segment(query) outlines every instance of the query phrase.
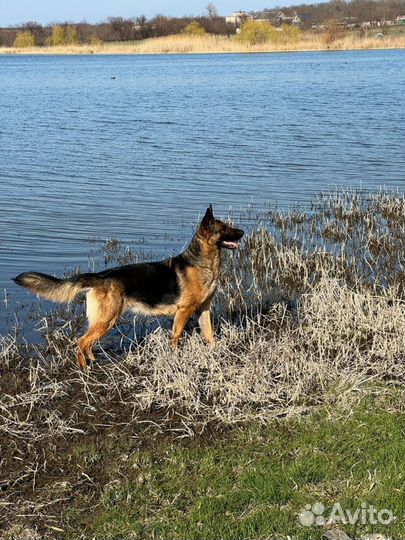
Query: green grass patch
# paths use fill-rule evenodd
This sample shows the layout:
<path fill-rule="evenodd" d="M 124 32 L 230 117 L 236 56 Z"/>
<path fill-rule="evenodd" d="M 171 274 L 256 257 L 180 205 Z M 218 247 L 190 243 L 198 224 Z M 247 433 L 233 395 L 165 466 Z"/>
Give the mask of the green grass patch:
<path fill-rule="evenodd" d="M 395 391 L 367 397 L 353 408 L 330 412 L 324 408 L 304 418 L 278 421 L 266 426 L 255 425 L 233 430 L 224 436 L 191 441 L 164 440 L 141 450 L 129 440 L 119 444 L 105 441 L 90 445 L 87 458 L 85 446 L 76 451 L 84 466 L 94 467 L 98 459 L 103 469 L 106 482 L 97 499 L 91 498 L 92 512 L 80 510 L 91 505 L 85 497 L 79 497 L 66 516 L 70 537 L 78 537 L 79 533 L 89 537 L 112 539 L 117 538 L 210 539 L 267 538 L 277 535 L 314 540 L 322 537 L 323 526 L 301 526 L 298 516 L 307 504 L 322 503 L 325 507 L 324 515 L 328 517 L 334 504 L 339 503 L 344 511 L 353 512 L 363 504 L 372 505 L 378 510 L 389 509 L 398 518 L 388 525 L 360 522 L 341 526 L 353 539 L 368 533 L 380 533 L 393 538 L 403 538 L 405 530 L 403 518 L 404 508 L 403 493 L 405 474 L 405 444 L 403 415 L 398 410 L 402 401 L 402 393 Z"/>

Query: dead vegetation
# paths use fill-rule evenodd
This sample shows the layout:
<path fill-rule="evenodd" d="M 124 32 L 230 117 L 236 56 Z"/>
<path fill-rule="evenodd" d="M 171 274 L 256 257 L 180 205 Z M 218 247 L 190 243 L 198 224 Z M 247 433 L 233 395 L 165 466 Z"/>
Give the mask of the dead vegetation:
<path fill-rule="evenodd" d="M 22 47 L 0 47 L 0 54 L 43 54 L 50 55 L 93 54 L 183 54 L 236 53 L 281 52 L 331 50 L 355 50 L 404 48 L 405 44 L 404 34 L 387 35 L 382 39 L 372 36 L 365 36 L 352 32 L 337 32 L 329 29 L 323 32 L 302 32 L 298 39 L 281 40 L 252 44 L 238 40 L 236 36 L 229 36 L 207 34 L 200 36 L 180 34 L 151 38 L 139 41 L 100 43 L 73 45 Z"/>
<path fill-rule="evenodd" d="M 142 441 L 163 432 L 178 437 L 191 437 L 250 421 L 264 422 L 275 417 L 301 414 L 318 404 L 352 399 L 367 383 L 402 384 L 404 361 L 404 286 L 405 198 L 397 193 L 336 192 L 322 195 L 314 202 L 311 210 L 269 211 L 254 217 L 250 212 L 251 231 L 235 258 L 226 258 L 224 278 L 218 293 L 214 316 L 218 345 L 213 351 L 207 348 L 191 324 L 178 353 L 171 350 L 167 326 L 148 321 L 132 329 L 131 321 L 124 321 L 113 337 L 101 344 L 98 354 L 99 361 L 89 373 L 80 372 L 74 361 L 75 338 L 84 322 L 80 304 L 56 308 L 39 322 L 43 338 L 41 344 L 30 344 L 19 338 L 17 329 L 0 338 L 0 430 L 1 436 L 0 517 L 3 527 L 18 523 L 42 523 L 42 532 L 58 527 L 58 513 L 77 490 L 84 488 L 92 480 L 69 468 L 69 454 L 76 443 L 98 437 L 125 438 Z M 108 244 L 108 261 L 126 262 L 137 256 L 125 249 L 121 258 L 120 244 Z"/>

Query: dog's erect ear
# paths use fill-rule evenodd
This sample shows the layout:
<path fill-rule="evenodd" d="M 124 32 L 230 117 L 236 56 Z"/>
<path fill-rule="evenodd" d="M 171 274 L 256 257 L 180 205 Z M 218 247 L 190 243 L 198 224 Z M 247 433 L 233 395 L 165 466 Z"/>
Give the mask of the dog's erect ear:
<path fill-rule="evenodd" d="M 210 228 L 213 224 L 215 220 L 213 213 L 212 205 L 210 203 L 210 205 L 207 209 L 205 214 L 201 222 L 201 227 L 206 229 Z"/>

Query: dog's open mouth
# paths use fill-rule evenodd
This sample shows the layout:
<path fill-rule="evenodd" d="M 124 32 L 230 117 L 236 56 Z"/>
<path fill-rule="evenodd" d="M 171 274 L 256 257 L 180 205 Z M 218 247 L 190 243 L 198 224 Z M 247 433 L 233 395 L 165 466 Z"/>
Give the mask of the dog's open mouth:
<path fill-rule="evenodd" d="M 239 243 L 235 241 L 222 241 L 221 243 L 222 247 L 226 248 L 227 249 L 233 250 L 238 248 L 239 247 Z"/>

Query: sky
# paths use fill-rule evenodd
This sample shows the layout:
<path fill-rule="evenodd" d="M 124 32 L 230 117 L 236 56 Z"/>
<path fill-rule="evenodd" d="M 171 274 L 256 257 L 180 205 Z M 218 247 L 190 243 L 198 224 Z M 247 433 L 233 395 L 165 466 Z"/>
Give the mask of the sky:
<path fill-rule="evenodd" d="M 158 13 L 169 16 L 198 15 L 204 14 L 209 0 L 194 0 L 190 1 L 184 0 L 0 0 L 0 27 L 12 26 L 29 21 L 34 21 L 44 24 L 62 21 L 80 22 L 84 20 L 93 23 L 103 20 L 110 16 L 135 17 L 144 14 L 148 19 Z M 236 10 L 252 11 L 279 6 L 286 6 L 299 2 L 284 0 L 213 0 L 219 14 L 224 15 Z"/>

